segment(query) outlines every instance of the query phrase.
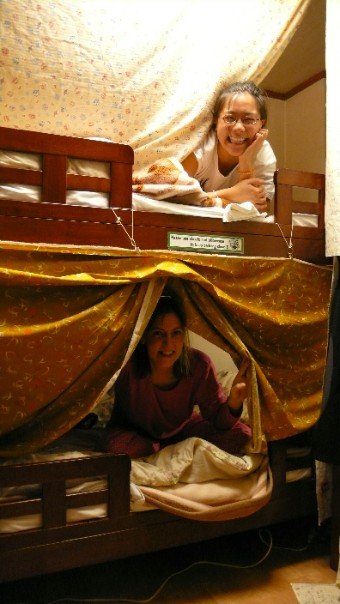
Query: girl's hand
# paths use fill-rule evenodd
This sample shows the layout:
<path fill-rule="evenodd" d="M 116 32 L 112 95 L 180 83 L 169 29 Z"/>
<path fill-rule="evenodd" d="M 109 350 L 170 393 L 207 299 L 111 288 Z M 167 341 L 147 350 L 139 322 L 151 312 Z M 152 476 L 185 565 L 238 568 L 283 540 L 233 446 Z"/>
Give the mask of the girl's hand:
<path fill-rule="evenodd" d="M 255 136 L 252 142 L 246 149 L 243 154 L 239 158 L 239 170 L 242 172 L 247 172 L 252 171 L 255 159 L 259 150 L 260 150 L 268 136 L 268 129 L 262 128 Z"/>
<path fill-rule="evenodd" d="M 237 374 L 234 379 L 233 382 L 228 399 L 228 405 L 233 415 L 237 416 L 241 414 L 244 400 L 247 397 L 249 389 L 249 377 L 247 374 L 250 363 L 249 359 L 244 359 L 242 362 Z"/>

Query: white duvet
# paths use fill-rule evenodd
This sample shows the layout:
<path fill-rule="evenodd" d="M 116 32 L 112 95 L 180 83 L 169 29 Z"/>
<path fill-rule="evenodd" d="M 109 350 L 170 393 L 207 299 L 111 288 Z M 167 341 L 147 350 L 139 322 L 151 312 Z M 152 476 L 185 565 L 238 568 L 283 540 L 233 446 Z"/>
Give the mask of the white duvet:
<path fill-rule="evenodd" d="M 190 438 L 177 445 L 171 445 L 144 460 L 136 460 L 132 462 L 131 481 L 138 485 L 147 502 L 172 513 L 189 518 L 204 520 L 226 520 L 240 517 L 253 513 L 270 499 L 272 487 L 272 480 L 267 457 L 261 454 L 235 456 L 222 451 L 207 441 L 197 438 Z"/>

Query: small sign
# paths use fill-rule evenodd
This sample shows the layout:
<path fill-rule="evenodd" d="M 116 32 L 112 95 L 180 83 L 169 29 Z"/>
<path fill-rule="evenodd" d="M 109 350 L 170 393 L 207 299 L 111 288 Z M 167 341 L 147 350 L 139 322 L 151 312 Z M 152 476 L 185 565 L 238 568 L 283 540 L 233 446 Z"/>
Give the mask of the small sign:
<path fill-rule="evenodd" d="M 244 238 L 242 237 L 211 235 L 196 233 L 188 233 L 168 232 L 168 250 L 194 251 L 197 252 L 220 254 L 244 254 Z"/>

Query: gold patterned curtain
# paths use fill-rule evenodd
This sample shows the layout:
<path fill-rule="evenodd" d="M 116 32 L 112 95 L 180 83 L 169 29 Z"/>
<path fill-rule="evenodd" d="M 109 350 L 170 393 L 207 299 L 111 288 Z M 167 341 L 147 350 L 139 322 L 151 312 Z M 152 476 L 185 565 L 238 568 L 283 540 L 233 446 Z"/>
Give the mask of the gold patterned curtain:
<path fill-rule="evenodd" d="M 254 451 L 261 450 L 263 433 L 270 440 L 290 436 L 313 425 L 319 416 L 326 353 L 331 270 L 291 259 L 244 258 L 162 251 L 133 251 L 102 248 L 91 249 L 7 243 L 0 247 L 0 346 L 1 364 L 0 387 L 0 456 L 16 456 L 41 448 L 70 429 L 93 408 L 101 396 L 114 381 L 115 375 L 136 344 L 166 283 L 177 289 L 186 307 L 190 329 L 228 351 L 238 365 L 243 355 L 251 358 L 252 382 L 249 410 L 254 433 Z"/>

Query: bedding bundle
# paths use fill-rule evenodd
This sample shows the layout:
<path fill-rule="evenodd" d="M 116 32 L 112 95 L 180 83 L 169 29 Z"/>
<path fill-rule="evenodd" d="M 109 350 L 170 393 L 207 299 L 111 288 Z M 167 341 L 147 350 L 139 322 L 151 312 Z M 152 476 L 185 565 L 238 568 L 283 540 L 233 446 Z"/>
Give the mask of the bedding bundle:
<path fill-rule="evenodd" d="M 133 175 L 133 191 L 147 196 L 157 200 L 167 200 L 176 203 L 186 204 L 207 207 L 213 207 L 215 204 L 215 200 L 211 198 L 202 190 L 198 181 L 194 178 L 189 176 L 180 163 L 176 158 L 159 159 L 145 169 L 138 172 Z"/>

